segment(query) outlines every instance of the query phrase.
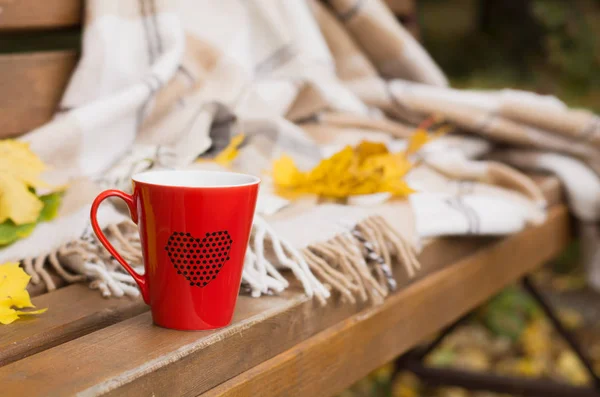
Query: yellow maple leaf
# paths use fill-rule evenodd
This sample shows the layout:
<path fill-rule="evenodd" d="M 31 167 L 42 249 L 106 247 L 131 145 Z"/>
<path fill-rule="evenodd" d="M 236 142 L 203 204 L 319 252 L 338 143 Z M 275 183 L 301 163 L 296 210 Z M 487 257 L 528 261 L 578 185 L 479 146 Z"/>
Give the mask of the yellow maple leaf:
<path fill-rule="evenodd" d="M 43 207 L 42 201 L 33 193 L 29 190 L 27 186 L 10 174 L 0 171 L 0 224 L 10 219 L 17 225 L 36 222 L 39 214 Z"/>
<path fill-rule="evenodd" d="M 44 313 L 48 309 L 44 309 L 33 311 L 23 311 L 18 309 L 35 307 L 32 303 L 26 287 L 31 277 L 21 269 L 18 263 L 6 263 L 0 265 L 0 323 L 5 324 L 9 324 L 15 321 L 22 315 L 28 315 Z"/>
<path fill-rule="evenodd" d="M 403 179 L 413 166 L 408 157 L 409 151 L 394 153 L 390 153 L 385 144 L 378 142 L 364 141 L 355 147 L 347 146 L 330 157 L 322 160 L 311 170 L 307 172 L 300 171 L 296 166 L 292 158 L 284 155 L 273 163 L 273 180 L 279 194 L 289 197 L 301 194 L 315 194 L 320 196 L 341 199 L 354 195 L 363 195 L 384 192 L 392 193 L 393 195 L 403 197 L 414 192 Z M 424 137 L 420 135 L 412 139 L 409 145 L 409 150 L 416 150 L 429 140 L 426 133 Z"/>
<path fill-rule="evenodd" d="M 30 149 L 28 144 L 24 142 L 9 139 L 7 140 L 0 140 L 0 171 L 5 172 L 9 172 L 29 186 L 36 187 L 49 187 L 49 185 L 42 181 L 39 176 L 46 168 L 44 164 Z"/>
<path fill-rule="evenodd" d="M 304 177 L 303 173 L 299 171 L 291 157 L 285 155 L 280 158 L 274 162 L 273 178 L 277 181 L 277 183 L 280 187 L 289 188 L 294 188 L 302 184 Z"/>
<path fill-rule="evenodd" d="M 9 219 L 18 225 L 35 222 L 43 207 L 43 203 L 30 188 L 46 188 L 51 187 L 39 178 L 45 167 L 43 163 L 29 148 L 28 144 L 12 140 L 0 140 L 0 224 Z"/>
<path fill-rule="evenodd" d="M 359 163 L 370 157 L 376 155 L 386 154 L 390 152 L 387 147 L 384 143 L 378 142 L 362 141 L 355 149 L 355 151 L 358 156 Z"/>
<path fill-rule="evenodd" d="M 224 148 L 214 159 L 215 162 L 223 166 L 227 166 L 238 156 L 239 152 L 239 148 L 245 139 L 245 134 L 238 134 L 231 139 L 227 147 Z"/>

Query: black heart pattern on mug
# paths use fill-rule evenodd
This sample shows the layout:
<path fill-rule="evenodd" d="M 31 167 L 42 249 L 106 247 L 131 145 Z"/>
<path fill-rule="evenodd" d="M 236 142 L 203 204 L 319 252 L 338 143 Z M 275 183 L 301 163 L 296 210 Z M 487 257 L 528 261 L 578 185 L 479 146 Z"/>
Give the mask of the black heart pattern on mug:
<path fill-rule="evenodd" d="M 205 237 L 202 240 L 194 237 L 189 233 L 179 232 L 174 232 L 170 237 L 165 248 L 175 269 L 188 280 L 191 286 L 203 287 L 207 285 L 215 279 L 226 261 L 230 259 L 229 254 L 232 243 L 233 242 L 228 232 L 226 230 L 206 233 Z"/>

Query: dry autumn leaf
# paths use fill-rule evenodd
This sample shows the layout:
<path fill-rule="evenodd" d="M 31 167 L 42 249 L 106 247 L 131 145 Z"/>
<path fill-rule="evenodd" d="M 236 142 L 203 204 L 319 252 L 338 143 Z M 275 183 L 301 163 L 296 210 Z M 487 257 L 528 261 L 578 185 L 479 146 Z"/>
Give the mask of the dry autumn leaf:
<path fill-rule="evenodd" d="M 588 384 L 590 381 L 589 375 L 578 357 L 572 351 L 564 351 L 557 357 L 556 367 L 557 375 L 561 378 L 567 380 L 570 384 L 580 386 Z"/>
<path fill-rule="evenodd" d="M 289 197 L 300 194 L 314 194 L 325 197 L 336 198 L 346 198 L 350 196 L 386 192 L 401 197 L 406 196 L 413 192 L 403 179 L 412 167 L 409 155 L 415 152 L 428 141 L 428 135 L 417 132 L 409 142 L 407 152 L 391 153 L 383 143 L 364 141 L 354 148 L 347 146 L 327 159 L 323 159 L 316 167 L 307 172 L 299 170 L 291 157 L 285 155 L 274 162 L 272 176 L 279 194 Z"/>
<path fill-rule="evenodd" d="M 23 311 L 18 309 L 35 307 L 31 301 L 26 287 L 31 277 L 21 269 L 18 263 L 6 263 L 0 265 L 0 323 L 5 324 L 9 324 L 13 322 L 23 315 L 30 315 L 44 313 L 46 309 L 31 311 Z"/>
<path fill-rule="evenodd" d="M 227 147 L 220 152 L 214 159 L 215 162 L 223 166 L 227 166 L 238 156 L 239 152 L 239 148 L 244 141 L 245 137 L 245 134 L 240 134 L 233 137 L 230 141 Z"/>
<path fill-rule="evenodd" d="M 411 138 L 407 147 L 406 152 L 408 155 L 416 153 L 421 147 L 429 141 L 429 136 L 427 132 L 423 129 L 418 129 Z"/>
<path fill-rule="evenodd" d="M 552 341 L 551 336 L 551 327 L 547 322 L 540 319 L 537 319 L 530 322 L 520 335 L 519 341 L 522 349 L 529 357 L 542 357 L 546 358 L 550 354 Z"/>
<path fill-rule="evenodd" d="M 18 225 L 36 222 L 44 204 L 31 189 L 50 187 L 39 178 L 45 167 L 41 160 L 31 151 L 26 143 L 12 140 L 1 140 L 0 145 L 0 223 L 10 220 Z"/>
<path fill-rule="evenodd" d="M 584 323 L 584 318 L 582 314 L 575 310 L 568 308 L 560 308 L 558 314 L 561 321 L 564 326 L 570 330 L 574 330 L 580 328 Z"/>
<path fill-rule="evenodd" d="M 30 235 L 36 227 L 37 223 L 29 223 L 17 225 L 11 220 L 7 220 L 0 224 L 0 248 L 1 248 L 14 242 L 19 239 L 24 238 Z M 38 217 L 37 222 L 48 222 L 56 217 L 61 203 L 61 193 L 54 192 L 48 195 L 40 196 L 39 198 L 43 203 L 43 207 Z"/>
<path fill-rule="evenodd" d="M 394 397 L 417 397 L 421 394 L 419 389 L 420 385 L 419 379 L 412 373 L 404 371 L 399 373 L 393 382 L 391 395 Z"/>

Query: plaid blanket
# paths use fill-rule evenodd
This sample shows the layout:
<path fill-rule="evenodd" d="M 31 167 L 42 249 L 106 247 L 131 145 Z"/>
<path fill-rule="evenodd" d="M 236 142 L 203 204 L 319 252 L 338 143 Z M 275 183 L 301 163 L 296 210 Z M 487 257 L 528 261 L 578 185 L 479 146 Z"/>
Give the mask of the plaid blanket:
<path fill-rule="evenodd" d="M 58 219 L 39 225 L 29 237 L 0 250 L 0 261 L 21 260 L 34 283 L 45 282 L 49 290 L 55 287 L 45 267 L 51 266 L 69 283 L 86 278 L 106 296 L 138 295 L 134 282 L 99 245 L 90 229 L 88 215 L 92 199 L 102 188 L 130 189 L 130 175 L 147 169 L 220 168 L 215 163 L 195 161 L 215 157 L 238 133 L 246 134 L 240 153 L 229 169 L 264 176 L 243 274 L 243 289 L 255 296 L 280 292 L 288 286 L 290 271 L 301 283 L 307 294 L 325 302 L 335 290 L 345 301 L 368 300 L 377 303 L 396 287 L 391 271 L 392 261 L 400 262 L 410 277 L 420 270 L 416 256 L 424 238 L 448 235 L 500 235 L 513 233 L 545 219 L 545 200 L 535 183 L 518 169 L 552 171 L 563 181 L 574 215 L 581 220 L 581 230 L 592 283 L 600 287 L 597 221 L 600 216 L 600 118 L 589 111 L 568 109 L 559 99 L 513 90 L 490 92 L 449 89 L 446 77 L 418 42 L 397 22 L 382 0 L 277 1 L 261 0 L 182 0 L 176 5 L 164 0 L 87 0 L 82 55 L 53 121 L 21 137 L 52 168 L 46 179 L 69 184 Z M 395 200 L 384 194 L 350 197 L 345 205 L 309 197 L 291 201 L 275 195 L 271 180 L 263 174 L 282 153 L 290 155 L 300 167 L 308 169 L 338 149 L 367 139 L 384 143 L 391 149 L 400 150 L 416 124 L 434 114 L 455 125 L 458 133 L 435 140 L 418 153 L 420 165 L 409 174 L 408 183 L 418 191 L 407 200 Z M 142 254 L 137 230 L 118 203 L 103 206 L 98 217 L 123 256 L 142 271 Z"/>

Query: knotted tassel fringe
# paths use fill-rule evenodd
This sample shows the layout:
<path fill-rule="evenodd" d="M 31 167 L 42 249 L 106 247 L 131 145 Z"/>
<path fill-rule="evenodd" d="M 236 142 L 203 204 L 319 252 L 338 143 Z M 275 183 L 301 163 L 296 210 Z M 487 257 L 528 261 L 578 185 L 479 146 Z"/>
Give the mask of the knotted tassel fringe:
<path fill-rule="evenodd" d="M 330 288 L 339 292 L 343 301 L 354 303 L 358 300 L 364 302 L 369 300 L 376 304 L 381 303 L 386 296 L 398 287 L 391 271 L 392 263 L 396 261 L 402 264 L 411 279 L 420 268 L 415 249 L 406 239 L 399 234 L 382 218 L 378 216 L 373 216 L 362 221 L 351 231 L 339 235 L 329 241 L 312 244 L 301 251 L 304 258 L 312 271 Z"/>
<path fill-rule="evenodd" d="M 32 277 L 30 281 L 34 284 L 44 283 L 48 291 L 56 290 L 56 285 L 45 268 L 48 262 L 60 277 L 68 283 L 80 282 L 88 278 L 93 280 L 89 286 L 100 290 L 103 296 L 139 296 L 139 292 L 132 277 L 125 273 L 121 267 L 104 248 L 90 229 L 83 233 L 80 239 L 64 244 L 48 253 L 34 258 L 28 257 L 23 260 L 24 270 Z M 125 260 L 132 264 L 137 271 L 143 273 L 141 249 L 137 228 L 133 223 L 126 222 L 122 224 L 109 226 L 105 232 L 109 239 L 121 254 Z"/>
<path fill-rule="evenodd" d="M 252 296 L 257 297 L 263 294 L 270 294 L 274 292 L 280 292 L 289 285 L 288 281 L 282 276 L 273 264 L 267 257 L 266 252 L 272 252 L 274 258 L 281 267 L 289 269 L 301 283 L 308 297 L 314 297 L 323 304 L 330 295 L 329 291 L 313 274 L 302 254 L 285 240 L 280 239 L 266 221 L 258 216 L 254 217 L 253 228 L 245 258 L 242 287 L 248 290 Z"/>
<path fill-rule="evenodd" d="M 75 240 L 36 258 L 24 258 L 23 263 L 24 269 L 32 278 L 32 284 L 44 283 L 49 291 L 56 289 L 56 285 L 45 267 L 48 262 L 67 283 L 79 282 L 87 278 L 93 280 L 89 287 L 100 290 L 104 297 L 114 296 L 119 297 L 126 295 L 136 297 L 140 294 L 133 279 L 108 252 L 100 243 L 89 227 L 79 239 Z M 266 221 L 256 215 L 251 237 L 246 254 L 242 279 L 242 285 L 253 296 L 257 297 L 263 294 L 280 293 L 290 285 L 266 256 L 267 247 L 271 250 L 280 266 L 291 270 L 300 281 L 308 297 L 316 297 L 322 304 L 330 296 L 330 292 L 312 273 L 302 254 L 285 241 L 278 238 Z M 106 236 L 121 255 L 140 275 L 144 273 L 141 245 L 136 225 L 129 221 L 116 225 L 112 225 L 105 229 Z"/>
<path fill-rule="evenodd" d="M 308 297 L 314 297 L 323 305 L 330 296 L 330 290 L 337 290 L 341 295 L 343 300 L 352 303 L 357 301 L 379 303 L 392 291 L 396 290 L 396 282 L 392 275 L 391 268 L 393 261 L 399 261 L 411 278 L 420 267 L 414 247 L 391 228 L 383 218 L 377 216 L 364 219 L 352 230 L 327 241 L 313 244 L 300 251 L 284 240 L 280 239 L 266 221 L 257 216 L 254 221 L 253 228 L 245 258 L 241 287 L 254 297 L 282 292 L 290 285 L 273 263 L 277 262 L 280 268 L 288 268 L 301 283 Z M 101 245 L 92 231 L 88 229 L 80 239 L 66 244 L 42 256 L 23 259 L 24 270 L 32 277 L 32 284 L 44 283 L 49 291 L 57 288 L 45 267 L 48 262 L 60 277 L 69 283 L 78 282 L 88 278 L 93 280 L 89 286 L 100 291 L 104 297 L 139 296 L 139 292 L 133 279 Z M 118 225 L 110 225 L 104 232 L 118 251 L 139 273 L 143 273 L 141 246 L 136 224 L 124 222 Z"/>

